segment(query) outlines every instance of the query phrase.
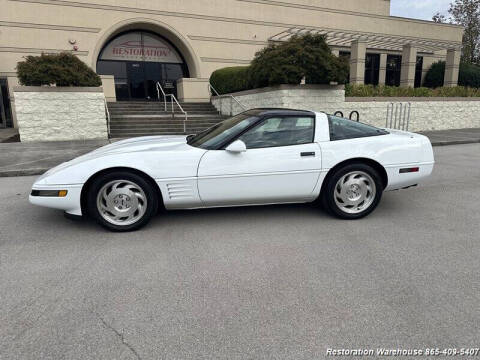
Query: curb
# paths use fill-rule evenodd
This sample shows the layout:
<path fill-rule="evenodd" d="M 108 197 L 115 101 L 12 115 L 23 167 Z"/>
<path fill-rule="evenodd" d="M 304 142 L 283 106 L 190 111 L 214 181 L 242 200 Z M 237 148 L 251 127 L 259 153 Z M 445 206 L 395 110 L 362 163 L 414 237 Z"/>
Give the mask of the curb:
<path fill-rule="evenodd" d="M 0 169 L 0 177 L 13 177 L 28 176 L 41 175 L 50 169 L 48 168 L 38 168 L 34 169 L 29 169 L 11 170 L 1 171 Z"/>
<path fill-rule="evenodd" d="M 472 139 L 470 140 L 465 140 L 447 141 L 438 141 L 432 142 L 432 146 L 441 146 L 458 145 L 467 144 L 480 143 L 480 139 Z"/>

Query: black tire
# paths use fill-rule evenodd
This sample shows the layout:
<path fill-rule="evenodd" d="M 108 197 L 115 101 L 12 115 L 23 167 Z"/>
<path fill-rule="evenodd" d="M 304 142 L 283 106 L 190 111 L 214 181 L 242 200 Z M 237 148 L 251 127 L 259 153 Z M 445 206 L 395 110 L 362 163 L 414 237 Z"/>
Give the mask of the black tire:
<path fill-rule="evenodd" d="M 352 163 L 338 169 L 327 178 L 321 194 L 321 201 L 324 208 L 332 215 L 342 219 L 353 220 L 362 218 L 373 212 L 380 202 L 384 188 L 384 185 L 380 176 L 376 170 L 370 166 L 362 163 Z M 336 186 L 340 179 L 346 175 L 353 172 L 362 172 L 368 174 L 375 184 L 375 193 L 372 203 L 362 211 L 357 213 L 350 213 L 345 211 L 340 207 L 337 204 L 335 200 L 336 192 Z"/>
<path fill-rule="evenodd" d="M 125 172 L 117 171 L 114 172 L 103 174 L 94 179 L 89 189 L 87 196 L 87 206 L 89 215 L 101 225 L 109 230 L 117 232 L 125 232 L 138 230 L 147 224 L 158 211 L 159 199 L 152 183 L 143 177 L 132 172 Z M 145 196 L 147 205 L 144 210 L 142 209 L 143 214 L 138 216 L 138 218 L 132 223 L 124 225 L 115 224 L 106 220 L 100 213 L 97 204 L 97 198 L 103 187 L 110 183 L 116 181 L 126 181 L 140 188 L 143 192 Z"/>

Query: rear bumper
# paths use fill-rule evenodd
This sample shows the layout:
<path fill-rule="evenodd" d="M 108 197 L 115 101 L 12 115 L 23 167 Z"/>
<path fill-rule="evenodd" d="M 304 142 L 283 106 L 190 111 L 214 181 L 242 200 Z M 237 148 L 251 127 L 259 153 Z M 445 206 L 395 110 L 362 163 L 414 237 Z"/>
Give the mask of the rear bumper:
<path fill-rule="evenodd" d="M 39 206 L 63 210 L 71 215 L 82 216 L 81 203 L 80 199 L 81 195 L 82 185 L 38 185 L 34 184 L 31 191 L 40 190 L 67 190 L 68 192 L 65 197 L 37 196 L 29 195 L 29 203 Z"/>
<path fill-rule="evenodd" d="M 431 175 L 434 167 L 434 162 L 430 162 L 426 163 L 420 163 L 404 164 L 386 167 L 386 171 L 388 176 L 389 183 L 385 191 L 397 190 L 419 184 L 421 183 Z M 416 172 L 401 173 L 400 170 L 407 168 L 413 168 L 414 167 L 418 167 L 420 171 Z"/>

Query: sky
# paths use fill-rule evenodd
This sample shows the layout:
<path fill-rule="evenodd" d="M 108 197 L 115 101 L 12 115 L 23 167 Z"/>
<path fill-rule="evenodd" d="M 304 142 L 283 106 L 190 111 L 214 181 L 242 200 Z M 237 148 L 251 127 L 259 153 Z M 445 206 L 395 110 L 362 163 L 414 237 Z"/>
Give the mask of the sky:
<path fill-rule="evenodd" d="M 432 17 L 435 13 L 440 12 L 443 14 L 447 15 L 449 6 L 452 0 L 391 0 L 391 16 L 398 16 L 412 18 L 427 20 L 432 20 Z"/>

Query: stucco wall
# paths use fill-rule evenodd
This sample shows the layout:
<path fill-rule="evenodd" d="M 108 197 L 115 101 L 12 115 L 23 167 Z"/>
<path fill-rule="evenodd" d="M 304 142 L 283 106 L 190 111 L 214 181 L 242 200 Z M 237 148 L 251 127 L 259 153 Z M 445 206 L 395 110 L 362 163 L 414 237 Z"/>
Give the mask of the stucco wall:
<path fill-rule="evenodd" d="M 169 38 L 183 53 L 187 60 L 191 56 L 190 67 L 196 62 L 199 71 L 189 68 L 192 77 L 208 78 L 212 71 L 221 67 L 248 64 L 258 50 L 266 46 L 269 38 L 291 28 L 329 29 L 390 35 L 415 39 L 436 40 L 461 42 L 463 28 L 446 24 L 436 24 L 425 21 L 392 17 L 388 16 L 389 2 L 384 0 L 297 0 L 293 1 L 279 0 L 193 0 L 171 1 L 145 0 L 140 1 L 122 0 L 93 0 L 71 1 L 49 0 L 0 0 L 1 17 L 0 74 L 14 74 L 16 65 L 25 55 L 74 50 L 72 40 L 79 49 L 74 52 L 91 67 L 95 67 L 98 53 L 109 37 L 126 30 L 138 29 L 151 30 Z M 444 54 L 434 54 L 443 58 Z M 384 52 L 380 49 L 372 52 Z"/>
<path fill-rule="evenodd" d="M 99 88 L 56 88 L 34 87 L 18 87 L 14 89 L 15 105 L 20 138 L 21 142 L 102 139 L 108 139 L 103 90 Z"/>
<path fill-rule="evenodd" d="M 358 111 L 362 122 L 377 126 L 386 127 L 387 108 L 390 103 L 411 103 L 410 131 L 419 131 L 470 128 L 480 128 L 480 98 L 349 98 L 345 99 L 345 92 L 342 87 L 305 85 L 301 86 L 282 86 L 242 92 L 233 94 L 238 101 L 248 109 L 263 107 L 302 109 L 316 111 L 321 111 L 332 114 L 341 110 L 346 117 L 353 111 Z M 227 96 L 213 98 L 212 102 L 222 114 L 229 115 L 232 109 L 234 115 L 244 110 L 237 103 Z"/>

